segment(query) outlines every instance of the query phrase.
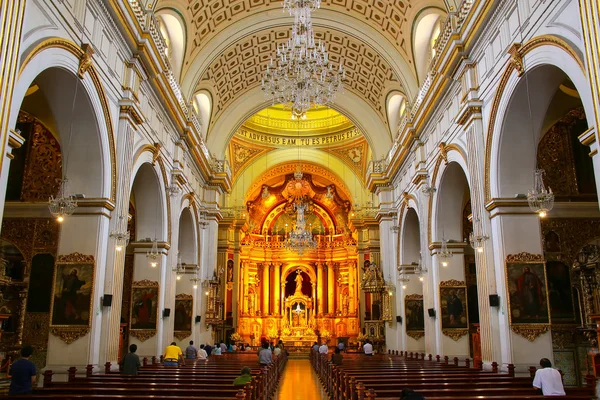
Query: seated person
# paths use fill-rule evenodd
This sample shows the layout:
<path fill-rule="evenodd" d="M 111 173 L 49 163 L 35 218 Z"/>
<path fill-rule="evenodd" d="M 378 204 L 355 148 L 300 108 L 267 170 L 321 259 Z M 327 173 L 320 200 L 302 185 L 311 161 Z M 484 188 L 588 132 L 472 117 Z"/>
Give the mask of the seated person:
<path fill-rule="evenodd" d="M 272 357 L 272 353 L 270 349 L 269 348 L 269 343 L 267 342 L 263 342 L 262 347 L 262 348 L 259 353 L 259 363 L 261 366 L 265 366 L 271 364 L 273 360 Z"/>
<path fill-rule="evenodd" d="M 219 345 L 216 343 L 212 350 L 212 355 L 222 355 L 222 351 Z"/>
<path fill-rule="evenodd" d="M 332 356 L 331 360 L 334 365 L 342 365 L 343 355 L 342 357 L 341 351 L 339 347 L 336 347 Z"/>
<path fill-rule="evenodd" d="M 208 355 L 206 349 L 205 351 L 205 346 L 203 343 L 200 347 L 200 348 L 198 351 L 198 359 L 203 360 L 207 360 Z"/>
<path fill-rule="evenodd" d="M 273 355 L 276 357 L 280 355 L 282 350 L 280 346 L 281 345 L 277 345 L 274 350 Z"/>
<path fill-rule="evenodd" d="M 541 358 L 540 363 L 541 369 L 537 369 L 533 382 L 533 388 L 542 390 L 542 394 L 545 396 L 565 396 L 565 393 L 560 372 L 552 367 L 550 360 L 546 358 Z"/>
<path fill-rule="evenodd" d="M 176 344 L 176 342 L 172 342 L 165 350 L 163 366 L 173 366 L 177 367 L 179 365 L 177 361 L 181 361 L 181 365 L 185 365 L 185 360 L 182 352 L 180 348 Z"/>
<path fill-rule="evenodd" d="M 247 367 L 243 367 L 241 371 L 241 375 L 234 380 L 233 385 L 236 386 L 244 386 L 252 380 L 251 370 L 250 368 L 246 366 Z"/>
<path fill-rule="evenodd" d="M 313 347 L 312 345 L 312 350 L 315 351 L 319 352 L 317 351 L 319 351 L 319 347 L 318 342 L 314 342 Z"/>
<path fill-rule="evenodd" d="M 194 342 L 190 340 L 189 345 L 186 349 L 186 359 L 194 359 L 198 358 L 198 349 L 194 346 Z"/>
<path fill-rule="evenodd" d="M 363 351 L 366 356 L 373 356 L 373 347 L 369 340 L 367 340 L 363 347 Z"/>
<path fill-rule="evenodd" d="M 121 363 L 121 373 L 124 375 L 137 375 L 141 365 L 139 357 L 136 353 L 137 349 L 137 345 L 132 343 L 129 347 L 129 353 L 122 358 Z"/>

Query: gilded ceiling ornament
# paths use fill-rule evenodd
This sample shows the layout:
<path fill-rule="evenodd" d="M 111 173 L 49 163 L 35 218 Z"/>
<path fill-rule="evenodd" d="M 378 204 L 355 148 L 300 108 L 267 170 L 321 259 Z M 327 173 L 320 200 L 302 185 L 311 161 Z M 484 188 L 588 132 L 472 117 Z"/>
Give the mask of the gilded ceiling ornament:
<path fill-rule="evenodd" d="M 531 342 L 533 342 L 540 336 L 550 330 L 550 325 L 546 324 L 518 324 L 516 325 L 511 325 L 511 330 L 515 333 L 525 338 Z"/>
<path fill-rule="evenodd" d="M 85 327 L 54 327 L 50 328 L 50 333 L 57 337 L 66 343 L 70 344 L 76 340 L 88 334 L 91 327 Z"/>
<path fill-rule="evenodd" d="M 468 335 L 469 332 L 468 329 L 446 329 L 441 332 L 446 336 L 450 337 L 452 340 L 457 341 L 462 337 Z"/>
<path fill-rule="evenodd" d="M 155 336 L 156 334 L 156 330 L 130 330 L 130 335 L 136 338 L 142 342 L 143 342 Z"/>

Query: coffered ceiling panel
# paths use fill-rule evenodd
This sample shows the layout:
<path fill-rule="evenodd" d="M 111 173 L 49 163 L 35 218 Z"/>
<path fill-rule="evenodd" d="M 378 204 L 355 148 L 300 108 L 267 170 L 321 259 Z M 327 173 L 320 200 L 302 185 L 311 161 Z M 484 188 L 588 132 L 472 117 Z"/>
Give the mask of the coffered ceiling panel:
<path fill-rule="evenodd" d="M 275 56 L 277 44 L 285 42 L 289 37 L 290 31 L 286 26 L 275 29 L 268 29 L 246 37 L 227 48 L 212 62 L 199 83 L 198 89 L 209 89 L 215 96 L 212 121 L 217 120 L 222 111 L 235 99 L 261 84 L 262 75 L 271 57 Z M 386 124 L 384 97 L 384 90 L 402 89 L 401 84 L 390 66 L 378 53 L 358 39 L 330 29 L 316 28 L 315 33 L 316 37 L 325 41 L 331 60 L 336 68 L 342 58 L 346 71 L 345 90 L 350 90 L 369 103 Z"/>
<path fill-rule="evenodd" d="M 193 48 L 189 50 L 191 55 L 198 51 L 217 34 L 229 26 L 251 15 L 272 10 L 281 10 L 282 2 L 270 0 L 190 0 L 188 7 L 191 14 L 194 33 L 189 32 L 193 38 Z M 407 57 L 409 53 L 406 48 L 406 43 L 411 42 L 405 32 L 411 29 L 406 16 L 414 3 L 418 1 L 398 0 L 324 0 L 318 13 L 324 10 L 329 10 L 342 13 L 361 20 L 383 33 L 386 38 L 397 47 L 402 48 Z"/>

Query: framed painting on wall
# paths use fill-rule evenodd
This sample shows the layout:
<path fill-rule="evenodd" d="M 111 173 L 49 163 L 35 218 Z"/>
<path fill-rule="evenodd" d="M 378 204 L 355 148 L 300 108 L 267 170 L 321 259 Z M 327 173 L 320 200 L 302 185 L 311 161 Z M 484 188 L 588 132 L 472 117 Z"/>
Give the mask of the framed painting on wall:
<path fill-rule="evenodd" d="M 459 338 L 468 334 L 468 316 L 467 289 L 464 281 L 450 280 L 440 282 L 441 325 L 443 334 L 450 337 L 454 340 L 458 340 Z"/>
<path fill-rule="evenodd" d="M 423 296 L 419 294 L 411 294 L 405 296 L 405 328 L 407 335 L 417 340 L 424 336 L 424 315 Z"/>
<path fill-rule="evenodd" d="M 90 255 L 85 255 L 78 253 L 57 256 L 53 280 L 53 292 L 51 302 L 50 332 L 62 340 L 69 343 L 88 333 L 90 329 L 95 267 L 94 257 Z"/>
<path fill-rule="evenodd" d="M 142 342 L 155 335 L 157 327 L 158 315 L 159 284 L 155 281 L 143 280 L 133 282 L 131 293 L 130 334 Z"/>
<path fill-rule="evenodd" d="M 543 255 L 526 253 L 508 255 L 506 259 L 506 270 L 508 297 L 509 317 L 512 331 L 532 341 L 549 330 L 550 318 L 545 261 Z"/>
<path fill-rule="evenodd" d="M 193 296 L 186 294 L 177 294 L 175 301 L 175 310 L 174 331 L 174 335 L 180 340 L 191 335 L 192 328 L 193 308 Z"/>

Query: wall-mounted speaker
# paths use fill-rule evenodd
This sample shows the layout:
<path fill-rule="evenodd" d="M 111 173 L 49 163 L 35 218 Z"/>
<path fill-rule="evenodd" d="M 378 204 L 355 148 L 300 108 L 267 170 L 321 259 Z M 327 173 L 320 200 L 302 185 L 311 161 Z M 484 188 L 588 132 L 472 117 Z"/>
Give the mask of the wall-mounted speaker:
<path fill-rule="evenodd" d="M 402 316 L 396 316 L 396 322 L 398 323 L 402 323 Z"/>
<path fill-rule="evenodd" d="M 489 297 L 490 306 L 492 307 L 496 307 L 500 306 L 500 299 L 498 295 L 496 294 L 490 294 Z"/>
<path fill-rule="evenodd" d="M 163 317 L 168 317 L 170 316 L 170 312 L 171 312 L 170 308 L 165 308 L 163 311 Z"/>
<path fill-rule="evenodd" d="M 199 323 L 201 320 L 201 316 L 195 316 L 195 323 Z"/>
<path fill-rule="evenodd" d="M 105 294 L 103 297 L 102 302 L 102 306 L 105 307 L 111 307 L 113 295 L 109 294 Z"/>
<path fill-rule="evenodd" d="M 429 308 L 428 310 L 428 314 L 430 317 L 434 317 L 436 316 L 435 309 L 433 308 Z"/>

